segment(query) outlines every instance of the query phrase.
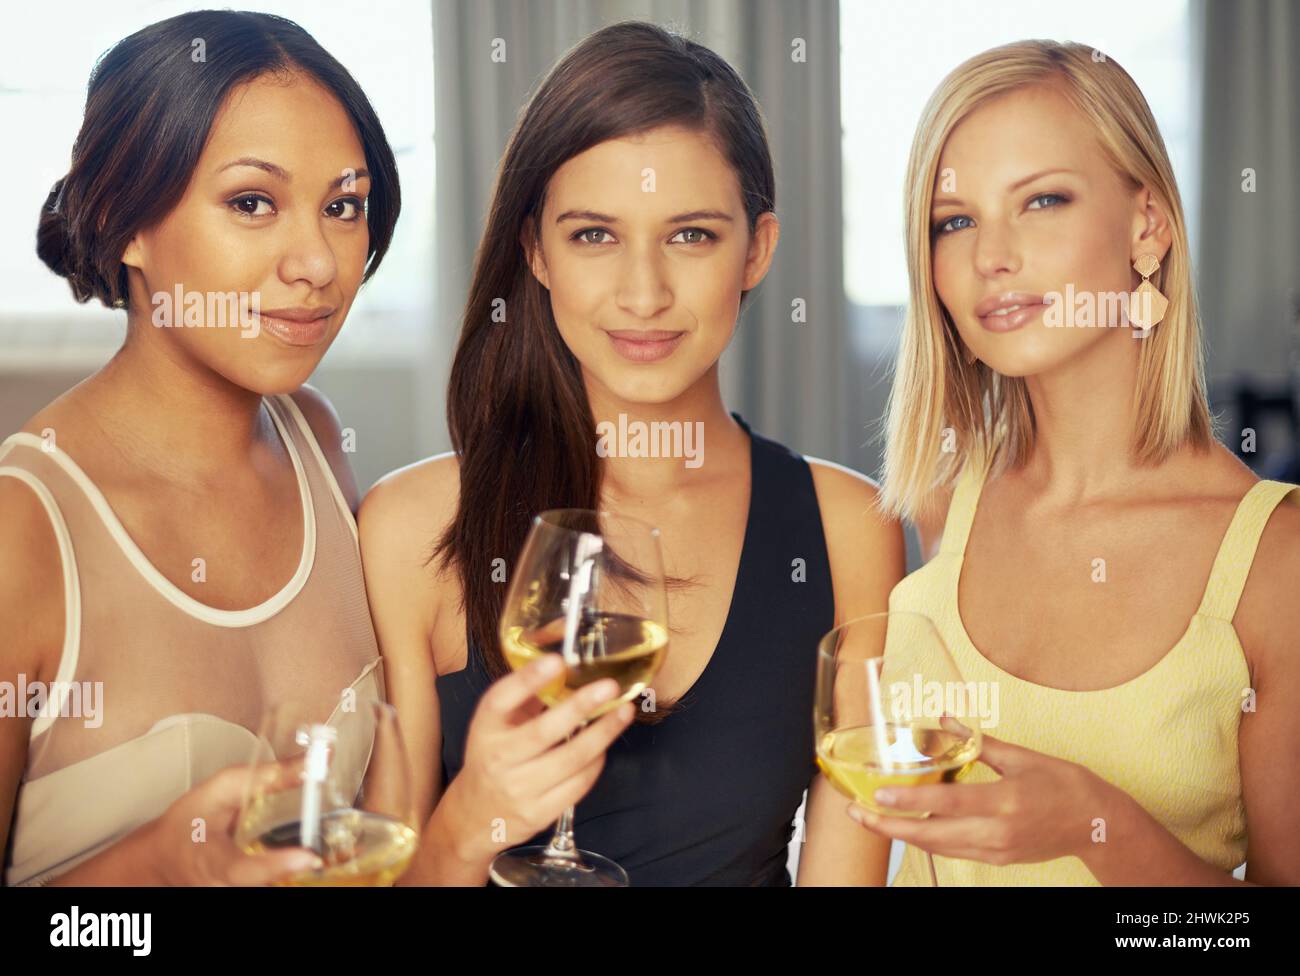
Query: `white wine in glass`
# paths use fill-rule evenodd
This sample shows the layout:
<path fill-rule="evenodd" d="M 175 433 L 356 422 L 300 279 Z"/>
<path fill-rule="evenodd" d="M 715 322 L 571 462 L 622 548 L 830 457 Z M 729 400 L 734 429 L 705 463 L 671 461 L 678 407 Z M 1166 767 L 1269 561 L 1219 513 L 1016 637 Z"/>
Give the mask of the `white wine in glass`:
<path fill-rule="evenodd" d="M 667 647 L 667 631 L 659 622 L 629 614 L 594 612 L 580 620 L 578 638 L 575 648 L 576 660 L 562 675 L 538 693 L 545 705 L 554 706 L 583 685 L 606 678 L 613 678 L 618 682 L 620 694 L 592 713 L 592 719 L 641 694 L 659 668 Z M 502 634 L 503 651 L 511 668 L 518 671 L 545 653 L 563 653 L 564 621 L 558 618 L 549 625 L 530 629 L 515 624 Z"/>
<path fill-rule="evenodd" d="M 981 742 L 978 720 L 945 710 L 948 705 L 964 702 L 966 686 L 939 633 L 929 619 L 916 613 L 878 613 L 847 622 L 824 635 L 818 647 L 814 728 L 817 764 L 836 789 L 868 810 L 890 817 L 928 817 L 930 813 L 879 807 L 873 795 L 878 788 L 956 782 L 979 757 Z M 932 856 L 925 852 L 931 883 L 937 885 Z"/>
<path fill-rule="evenodd" d="M 667 597 L 658 530 L 641 521 L 606 511 L 570 509 L 547 511 L 536 517 L 517 563 L 499 623 L 499 635 L 507 662 L 517 671 L 545 654 L 560 654 L 566 670 L 537 694 L 550 707 L 585 685 L 608 677 L 617 680 L 620 694 L 590 714 L 589 721 L 640 695 L 660 668 L 668 647 Z M 494 858 L 489 877 L 501 886 L 627 886 L 627 873 L 611 859 L 576 848 L 573 831 L 574 808 L 568 808 L 559 821 L 549 844 L 507 850 Z"/>
<path fill-rule="evenodd" d="M 290 847 L 312 850 L 323 860 L 323 867 L 278 881 L 281 886 L 389 886 L 406 870 L 419 842 L 411 798 L 409 766 L 394 707 L 382 702 L 363 703 L 334 723 L 322 720 L 319 709 L 297 702 L 285 702 L 266 709 L 250 765 L 254 774 L 236 823 L 235 840 L 250 855 Z"/>

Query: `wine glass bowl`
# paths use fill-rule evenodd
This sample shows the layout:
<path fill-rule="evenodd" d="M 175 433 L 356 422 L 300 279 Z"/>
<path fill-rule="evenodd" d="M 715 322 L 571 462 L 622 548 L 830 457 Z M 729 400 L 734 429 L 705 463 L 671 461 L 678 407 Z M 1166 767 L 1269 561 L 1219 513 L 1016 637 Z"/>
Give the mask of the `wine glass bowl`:
<path fill-rule="evenodd" d="M 908 786 L 956 782 L 977 761 L 981 745 L 980 722 L 968 713 L 973 699 L 937 629 L 928 618 L 915 613 L 893 612 L 865 616 L 838 626 L 824 636 L 818 645 L 814 721 L 817 765 L 837 790 L 864 808 L 885 816 L 923 818 L 931 813 L 880 806 L 875 799 L 875 790 L 889 786 Z"/>
<path fill-rule="evenodd" d="M 588 719 L 593 719 L 640 695 L 660 666 L 667 647 L 667 631 L 658 622 L 627 614 L 592 612 L 585 609 L 578 623 L 579 637 L 573 650 L 574 660 L 566 659 L 565 671 L 538 691 L 538 697 L 548 706 L 554 706 L 585 685 L 606 678 L 614 678 L 619 684 L 619 694 L 593 711 Z M 559 618 L 532 628 L 518 623 L 504 629 L 501 636 L 506 660 L 517 671 L 547 653 L 563 653 L 565 619 Z"/>
<path fill-rule="evenodd" d="M 294 846 L 313 851 L 323 862 L 321 867 L 276 882 L 289 886 L 389 886 L 404 872 L 414 854 L 418 841 L 406 753 L 394 707 L 381 701 L 359 702 L 355 710 L 324 719 L 319 708 L 297 701 L 285 701 L 266 708 L 250 761 L 250 782 L 236 822 L 235 841 L 250 855 Z"/>

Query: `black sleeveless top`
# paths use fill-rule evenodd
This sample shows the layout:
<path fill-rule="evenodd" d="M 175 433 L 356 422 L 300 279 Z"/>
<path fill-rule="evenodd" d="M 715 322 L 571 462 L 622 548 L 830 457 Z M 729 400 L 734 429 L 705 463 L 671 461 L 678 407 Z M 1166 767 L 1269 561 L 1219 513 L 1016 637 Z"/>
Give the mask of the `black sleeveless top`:
<path fill-rule="evenodd" d="M 705 670 L 670 714 L 654 725 L 633 724 L 609 747 L 600 778 L 575 809 L 575 837 L 579 846 L 612 858 L 627 871 L 632 885 L 790 885 L 786 854 L 801 796 L 816 774 L 813 731 L 815 657 L 817 642 L 833 625 L 833 591 L 819 508 L 808 463 L 787 448 L 753 433 L 740 416 L 732 414 L 751 439 L 751 499 L 737 578 L 723 633 Z M 466 668 L 435 679 L 440 702 L 444 785 L 461 770 L 470 717 L 489 681 L 480 658 L 471 644 Z M 528 843 L 546 843 L 550 827 Z"/>

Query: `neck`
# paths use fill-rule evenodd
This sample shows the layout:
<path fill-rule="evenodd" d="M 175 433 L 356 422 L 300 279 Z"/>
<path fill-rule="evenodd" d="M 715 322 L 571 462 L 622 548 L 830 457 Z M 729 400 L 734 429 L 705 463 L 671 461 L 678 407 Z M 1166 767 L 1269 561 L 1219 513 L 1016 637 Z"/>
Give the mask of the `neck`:
<path fill-rule="evenodd" d="M 747 450 L 748 437 L 723 406 L 716 362 L 698 381 L 676 398 L 660 403 L 633 402 L 618 397 L 601 384 L 587 378 L 587 394 L 597 432 L 604 435 L 608 453 L 603 458 L 603 490 L 617 497 L 649 496 L 663 498 L 676 489 L 696 484 L 705 469 L 721 469 L 738 448 Z M 671 433 L 656 433 L 656 424 L 677 425 L 657 430 Z"/>
<path fill-rule="evenodd" d="M 183 483 L 205 484 L 232 470 L 232 465 L 246 466 L 249 456 L 266 433 L 261 412 L 261 395 L 234 384 L 187 355 L 180 344 L 156 333 L 146 317 L 131 321 L 124 345 L 95 377 L 96 384 L 105 395 L 98 397 L 90 420 L 101 429 L 103 437 L 133 465 Z"/>
<path fill-rule="evenodd" d="M 1036 422 L 1035 444 L 1023 472 L 1035 483 L 1042 486 L 1045 492 L 1067 502 L 1122 492 L 1131 486 L 1137 467 L 1132 455 L 1137 415 L 1133 404 L 1142 340 L 1132 339 L 1128 330 L 1114 330 L 1065 364 L 1050 372 L 1025 379 Z"/>

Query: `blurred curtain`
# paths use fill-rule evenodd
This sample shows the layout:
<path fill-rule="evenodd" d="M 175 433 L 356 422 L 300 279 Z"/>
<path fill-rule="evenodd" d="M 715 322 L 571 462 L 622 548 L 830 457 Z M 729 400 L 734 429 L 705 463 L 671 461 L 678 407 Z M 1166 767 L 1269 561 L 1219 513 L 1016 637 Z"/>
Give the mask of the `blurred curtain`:
<path fill-rule="evenodd" d="M 1212 379 L 1247 374 L 1256 379 L 1279 380 L 1295 367 L 1300 342 L 1300 136 L 1300 5 L 1292 0 L 1195 0 L 1192 13 L 1202 65 L 1201 224 L 1197 274 L 1208 343 Z"/>
<path fill-rule="evenodd" d="M 743 310 L 736 337 L 722 360 L 723 391 L 728 407 L 741 413 L 756 430 L 801 452 L 835 460 L 846 459 L 863 439 L 861 418 L 847 418 L 844 397 L 846 307 L 842 267 L 838 2 L 823 0 L 557 0 L 542 5 L 521 0 L 433 0 L 437 129 L 437 192 L 438 294 L 445 297 L 433 368 L 443 390 L 497 164 L 518 112 L 554 61 L 587 34 L 607 24 L 627 19 L 643 19 L 673 28 L 714 49 L 740 71 L 763 108 L 775 158 L 782 237 L 772 269 Z M 505 62 L 491 59 L 495 38 L 505 42 Z M 806 321 L 793 321 L 797 299 L 806 307 Z"/>

